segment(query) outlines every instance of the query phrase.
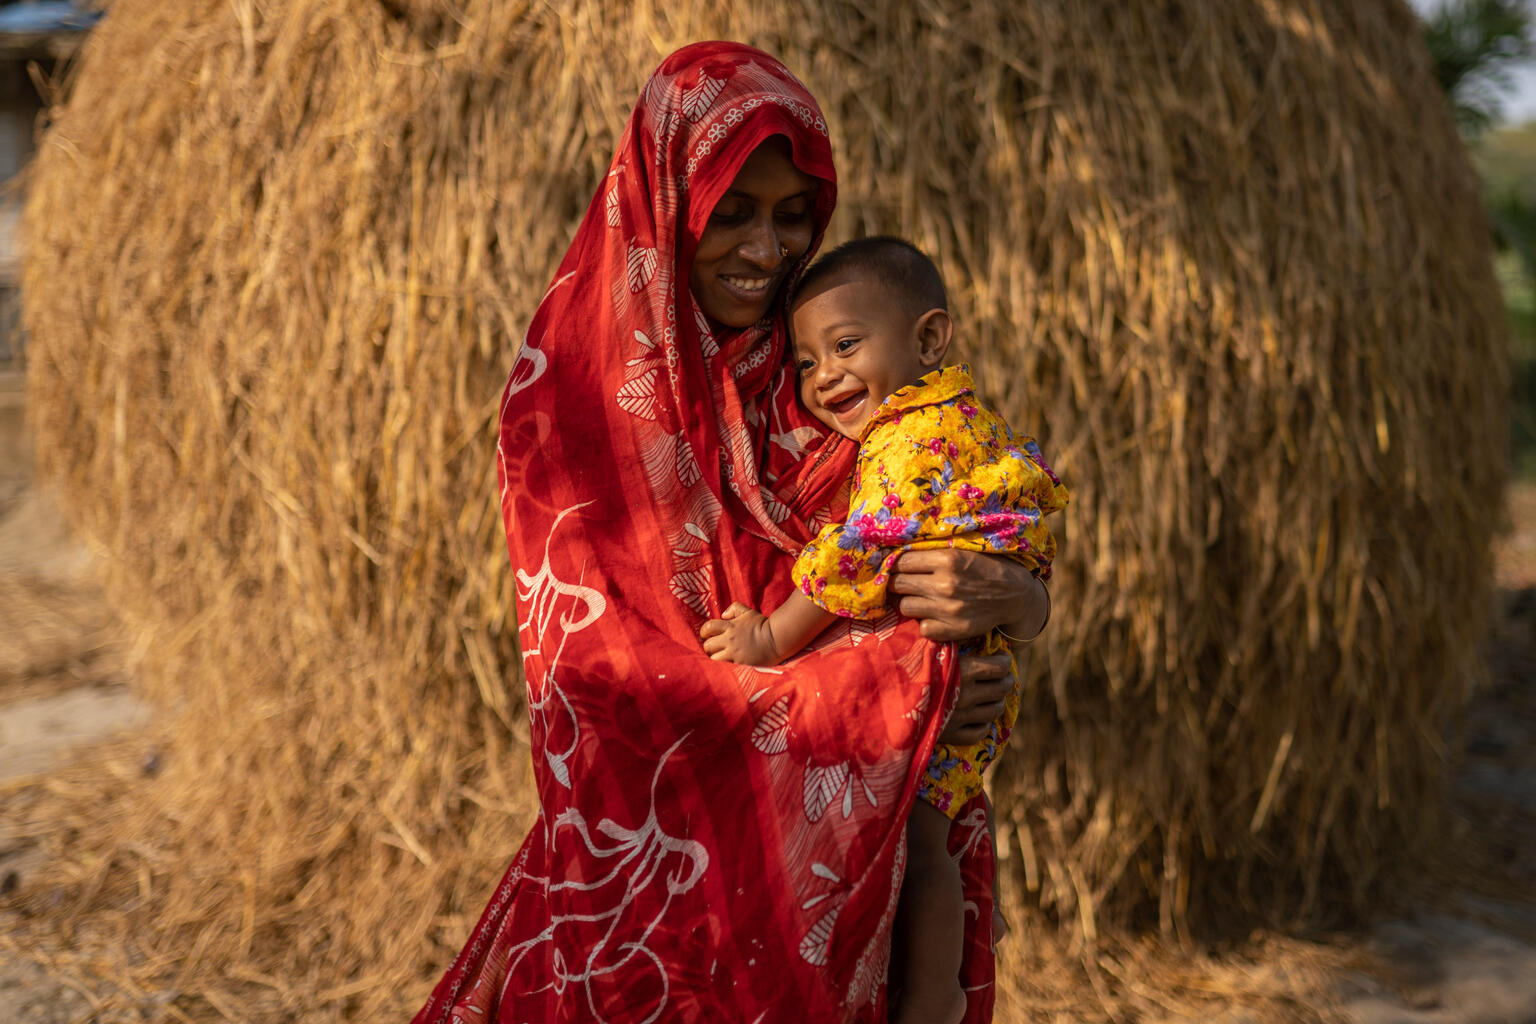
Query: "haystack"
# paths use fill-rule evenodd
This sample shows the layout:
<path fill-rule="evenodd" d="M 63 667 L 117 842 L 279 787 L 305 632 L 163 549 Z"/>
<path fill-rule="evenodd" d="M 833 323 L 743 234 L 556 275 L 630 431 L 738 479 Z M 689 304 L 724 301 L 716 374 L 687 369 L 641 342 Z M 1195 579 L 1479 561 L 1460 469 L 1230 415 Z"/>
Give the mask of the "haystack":
<path fill-rule="evenodd" d="M 157 778 L 118 785 L 106 815 L 84 794 L 54 841 L 68 935 L 130 952 L 114 962 L 127 991 L 162 992 L 184 1018 L 386 1019 L 414 1004 L 457 946 L 531 817 L 510 582 L 492 483 L 493 410 L 521 334 L 595 186 L 639 87 L 663 53 L 692 38 L 738 37 L 781 55 L 829 114 L 842 182 L 833 240 L 878 230 L 904 233 L 937 255 L 953 288 L 966 354 L 1018 426 L 1039 435 L 1076 495 L 1062 522 L 1055 620 L 1037 655 L 1019 736 L 995 781 L 1012 892 L 1090 939 L 1111 922 L 1199 932 L 1212 919 L 1313 918 L 1321 906 L 1361 906 L 1433 836 L 1489 594 L 1488 546 L 1505 474 L 1505 352 L 1486 229 L 1464 158 L 1403 0 L 1099 0 L 1051 3 L 601 3 L 115 0 L 85 49 L 41 146 L 27 212 L 31 399 L 43 468 L 66 494 L 75 522 L 110 556 L 111 592 L 137 639 L 137 678 L 174 716 Z"/>

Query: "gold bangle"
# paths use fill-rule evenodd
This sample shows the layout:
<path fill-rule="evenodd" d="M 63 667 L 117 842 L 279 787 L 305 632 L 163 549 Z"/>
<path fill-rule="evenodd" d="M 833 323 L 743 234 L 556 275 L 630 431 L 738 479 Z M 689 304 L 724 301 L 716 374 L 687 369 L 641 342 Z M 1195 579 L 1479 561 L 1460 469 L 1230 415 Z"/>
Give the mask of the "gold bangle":
<path fill-rule="evenodd" d="M 996 630 L 1003 638 L 1011 643 L 1032 643 L 1042 635 L 1046 626 L 1050 620 L 1053 607 L 1048 586 L 1041 580 L 1041 585 L 1046 597 L 1047 609 L 1045 617 L 1035 635 L 1027 639 L 1012 636 L 999 625 Z"/>

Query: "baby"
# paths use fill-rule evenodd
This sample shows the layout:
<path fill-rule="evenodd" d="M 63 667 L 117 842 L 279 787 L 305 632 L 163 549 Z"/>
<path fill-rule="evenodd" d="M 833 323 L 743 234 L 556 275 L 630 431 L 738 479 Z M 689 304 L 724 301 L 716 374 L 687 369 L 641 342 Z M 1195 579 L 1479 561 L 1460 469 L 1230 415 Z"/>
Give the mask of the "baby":
<path fill-rule="evenodd" d="M 822 257 L 800 281 L 791 308 L 792 340 L 803 404 L 823 423 L 860 443 L 848 519 L 828 526 L 803 550 L 792 571 L 799 590 L 769 615 L 736 603 L 702 629 L 705 651 L 718 660 L 755 665 L 775 664 L 800 651 L 838 616 L 877 619 L 889 613 L 887 585 L 892 563 L 902 551 L 947 546 L 1009 555 L 1047 578 L 1055 544 L 1041 517 L 1064 506 L 1068 495 L 1030 439 L 1016 439 L 1002 418 L 978 404 L 966 366 L 940 368 L 954 333 L 942 279 L 930 259 L 899 238 L 870 237 L 845 244 Z M 892 1020 L 897 1024 L 960 1022 L 967 1002 L 959 981 L 964 925 L 961 873 L 946 849 L 952 816 L 982 789 L 981 773 L 1006 740 L 1019 711 L 1017 684 L 986 738 L 971 747 L 937 746 L 929 762 L 907 825 L 909 860 L 900 904 L 904 990 Z M 961 648 L 967 653 L 996 654 L 1011 650 L 1007 634 L 1000 628 Z"/>

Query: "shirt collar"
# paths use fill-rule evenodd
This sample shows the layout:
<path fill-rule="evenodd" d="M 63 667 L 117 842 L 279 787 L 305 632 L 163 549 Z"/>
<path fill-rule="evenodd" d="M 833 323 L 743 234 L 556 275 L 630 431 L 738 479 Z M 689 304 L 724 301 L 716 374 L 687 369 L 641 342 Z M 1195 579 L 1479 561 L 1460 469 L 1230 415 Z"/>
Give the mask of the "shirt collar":
<path fill-rule="evenodd" d="M 946 402 L 966 394 L 974 393 L 975 388 L 968 363 L 933 370 L 914 383 L 906 386 L 888 396 L 861 431 L 860 443 L 877 424 L 896 420 L 909 411 Z"/>

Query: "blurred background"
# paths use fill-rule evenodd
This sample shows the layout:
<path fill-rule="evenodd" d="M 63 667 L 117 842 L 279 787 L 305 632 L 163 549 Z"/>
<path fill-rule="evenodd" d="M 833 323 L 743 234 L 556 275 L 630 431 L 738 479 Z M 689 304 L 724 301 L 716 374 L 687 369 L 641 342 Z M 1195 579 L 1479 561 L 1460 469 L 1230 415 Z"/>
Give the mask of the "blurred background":
<path fill-rule="evenodd" d="M 1531 41 L 1532 6 L 1525 2 L 1444 3 L 1439 0 L 1414 0 L 1415 9 L 1426 19 L 1426 40 L 1440 83 L 1448 95 L 1483 182 L 1485 204 L 1498 243 L 1497 270 L 1509 312 L 1514 348 L 1514 390 L 1516 405 L 1512 439 L 1513 467 L 1523 481 L 1536 476 L 1536 311 L 1533 284 L 1536 279 L 1536 121 L 1536 70 Z"/>
<path fill-rule="evenodd" d="M 649 67 L 685 39 L 731 36 L 780 54 L 818 96 L 832 123 L 842 188 L 833 237 L 898 230 L 936 253 L 972 331 L 971 354 L 991 395 L 1046 441 L 1074 489 L 1052 633 L 1019 743 L 997 775 L 1004 896 L 1017 930 L 1003 957 L 999 1021 L 1283 1024 L 1530 1024 L 1536 1011 L 1536 17 L 1530 0 L 1252 0 L 730 4 L 121 0 L 101 5 L 25 0 L 0 7 L 0 1022 L 375 1020 L 407 1017 L 456 949 L 532 814 L 507 575 L 484 440 L 508 362 Z"/>

